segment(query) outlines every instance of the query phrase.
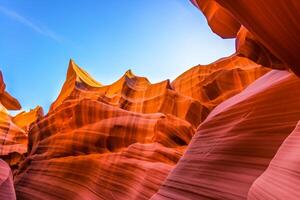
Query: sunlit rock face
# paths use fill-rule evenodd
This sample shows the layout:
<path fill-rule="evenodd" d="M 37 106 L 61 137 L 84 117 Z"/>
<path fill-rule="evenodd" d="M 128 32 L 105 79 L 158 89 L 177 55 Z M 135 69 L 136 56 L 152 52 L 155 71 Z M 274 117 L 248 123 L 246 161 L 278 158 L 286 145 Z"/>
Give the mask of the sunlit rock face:
<path fill-rule="evenodd" d="M 96 81 L 71 60 L 69 66 L 66 80 L 58 97 L 52 105 L 48 114 L 40 117 L 30 125 L 29 134 L 28 156 L 16 172 L 15 182 L 17 197 L 21 199 L 150 199 L 158 190 L 162 183 L 181 157 L 200 123 L 205 120 L 212 107 L 207 101 L 185 93 L 181 88 L 186 88 L 185 82 L 189 80 L 183 75 L 171 84 L 168 80 L 153 84 L 143 77 L 135 76 L 131 71 L 127 71 L 119 80 L 110 85 L 103 85 Z M 216 66 L 200 72 L 197 76 L 202 76 L 201 81 L 192 88 L 201 91 L 205 83 L 212 81 L 217 83 L 230 82 L 232 78 L 239 84 L 235 89 L 229 86 L 222 88 L 215 96 L 220 98 L 213 103 L 214 106 L 240 91 L 251 82 L 269 70 L 253 63 L 245 58 L 235 57 L 229 57 Z M 215 91 L 211 88 L 206 88 L 204 92 Z M 213 71 L 216 75 L 208 76 Z M 231 95 L 223 95 L 226 91 Z M 33 114 L 37 115 L 37 109 Z"/>
<path fill-rule="evenodd" d="M 28 132 L 29 128 L 31 124 L 39 119 L 44 115 L 42 107 L 38 106 L 36 108 L 32 109 L 31 110 L 27 112 L 23 111 L 19 113 L 15 116 L 12 119 L 12 120 L 17 126 L 21 128 L 27 132 Z"/>
<path fill-rule="evenodd" d="M 300 5 L 298 1 L 264 1 L 260 0 L 248 1 L 214 0 L 216 1 L 194 0 L 193 3 L 203 12 L 212 30 L 223 38 L 236 38 L 236 56 L 249 58 L 255 63 L 278 70 L 272 70 L 248 86 L 245 90 L 218 104 L 200 125 L 184 154 L 152 199 L 300 199 L 298 188 L 300 178 L 297 174 L 299 170 L 298 141 L 299 126 L 296 126 L 300 118 L 300 95 L 299 62 L 300 42 L 299 16 Z M 199 78 L 194 78 L 193 74 L 199 74 L 196 68 L 189 71 L 178 80 L 183 77 L 188 80 L 180 90 L 184 94 L 196 98 L 204 105 L 210 109 L 209 105 L 203 102 L 203 96 L 210 96 L 202 89 L 197 91 L 192 87 L 199 82 Z M 236 31 L 236 20 L 241 24 L 239 31 Z M 176 86 L 176 79 L 173 84 L 176 90 L 181 87 Z M 216 84 L 215 90 L 224 84 Z M 222 19 L 224 13 L 229 14 Z M 295 74 L 289 72 L 290 68 Z"/>
<path fill-rule="evenodd" d="M 5 91 L 5 85 L 1 71 L 0 72 L 0 159 L 5 160 L 12 168 L 16 167 L 24 155 L 27 151 L 27 136 L 26 132 L 19 127 L 12 121 L 12 117 L 9 115 L 8 110 L 17 110 L 21 108 L 19 102 L 13 97 Z"/>
<path fill-rule="evenodd" d="M 173 81 L 166 80 L 158 83 L 151 83 L 147 78 L 136 76 L 129 70 L 117 81 L 109 85 L 103 85 L 95 80 L 71 60 L 69 64 L 66 80 L 57 98 L 52 104 L 48 113 L 44 115 L 41 107 L 11 117 L 7 110 L 21 109 L 18 101 L 6 92 L 2 76 L 0 77 L 0 158 L 5 161 L 0 161 L 0 199 L 53 199 L 93 200 L 98 199 L 179 199 L 239 199 L 300 199 L 298 188 L 300 182 L 298 155 L 300 107 L 299 51 L 299 37 L 300 3 L 295 0 L 287 1 L 255 0 L 251 1 L 213 0 L 191 0 L 203 12 L 212 31 L 223 38 L 236 38 L 236 52 L 231 56 L 220 59 L 208 65 L 198 65 L 188 70 Z M 12 186 L 12 174 L 7 164 L 13 169 L 15 190 Z"/>
<path fill-rule="evenodd" d="M 224 58 L 217 61 L 208 65 L 202 65 L 196 66 L 190 69 L 184 73 L 172 82 L 174 89 L 180 93 L 198 100 L 204 105 L 211 110 L 216 106 L 225 100 L 234 95 L 240 92 L 251 83 L 258 78 L 270 70 L 257 64 L 246 58 L 240 57 L 236 55 L 232 55 L 232 56 Z"/>
<path fill-rule="evenodd" d="M 9 94 L 9 93 L 5 91 L 6 87 L 5 83 L 4 82 L 2 73 L 0 70 L 0 99 L 1 105 L 5 107 L 6 109 L 11 110 L 17 110 L 21 109 L 21 106 L 17 99 L 16 99 Z"/>
<path fill-rule="evenodd" d="M 181 156 L 182 150 L 194 134 L 194 130 L 190 124 L 178 118 L 160 113 L 152 114 L 140 114 L 124 110 L 93 100 L 83 99 L 85 100 L 70 100 L 66 101 L 40 121 L 31 127 L 29 142 L 30 154 L 22 165 L 16 179 L 16 190 L 18 198 L 23 199 L 115 199 L 149 199 Z"/>
<path fill-rule="evenodd" d="M 66 81 L 58 98 L 52 105 L 49 113 L 32 124 L 29 133 L 29 154 L 16 173 L 15 181 L 17 197 L 22 199 L 149 199 L 158 189 L 161 183 L 180 158 L 186 146 L 191 139 L 199 123 L 204 120 L 209 110 L 198 101 L 190 97 L 182 95 L 172 89 L 168 81 L 152 84 L 145 78 L 135 76 L 129 71 L 118 81 L 110 85 L 104 86 L 94 80 L 71 60 L 69 67 Z"/>
<path fill-rule="evenodd" d="M 64 100 L 78 99 L 91 99 L 103 102 L 104 103 L 130 111 L 140 113 L 161 113 L 173 115 L 190 123 L 196 128 L 203 119 L 205 119 L 208 113 L 208 109 L 195 99 L 181 94 L 173 90 L 168 80 L 153 84 L 150 83 L 147 78 L 135 76 L 129 69 L 120 79 L 110 85 L 102 85 L 89 76 L 71 60 L 69 64 L 67 79 L 59 96 L 57 99 L 52 105 L 50 110 L 53 110 L 59 106 Z"/>
<path fill-rule="evenodd" d="M 283 141 L 293 130 L 300 118 L 300 79 L 290 72 L 273 70 L 257 80 L 243 91 L 219 105 L 211 112 L 207 118 L 198 128 L 185 153 L 153 199 L 246 199 L 248 194 L 249 189 L 253 183 L 266 169 Z"/>
<path fill-rule="evenodd" d="M 202 11 L 205 16 L 208 20 L 208 23 L 212 30 L 214 32 L 219 35 L 223 38 L 234 38 L 239 30 L 241 25 L 240 24 L 235 18 L 231 16 L 230 12 L 223 8 L 214 0 L 191 0 L 192 3 Z"/>

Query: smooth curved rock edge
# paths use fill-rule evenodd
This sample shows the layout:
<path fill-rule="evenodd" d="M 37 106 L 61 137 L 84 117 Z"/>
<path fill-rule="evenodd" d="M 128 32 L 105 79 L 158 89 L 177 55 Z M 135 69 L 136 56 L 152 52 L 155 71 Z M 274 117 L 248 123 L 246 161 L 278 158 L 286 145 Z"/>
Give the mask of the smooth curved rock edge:
<path fill-rule="evenodd" d="M 158 190 L 163 181 L 179 160 L 193 136 L 197 127 L 207 116 L 210 111 L 220 102 L 241 91 L 257 78 L 263 75 L 269 70 L 246 59 L 234 55 L 216 62 L 206 67 L 199 67 L 193 68 L 192 76 L 181 75 L 172 83 L 168 80 L 152 84 L 147 78 L 136 76 L 129 70 L 118 80 L 110 85 L 103 85 L 96 81 L 72 60 L 70 61 L 66 80 L 58 97 L 52 104 L 48 114 L 44 116 L 39 115 L 39 107 L 27 114 L 22 113 L 15 117 L 15 123 L 23 127 L 23 117 L 28 117 L 27 122 L 34 118 L 34 122 L 29 126 L 28 133 L 29 138 L 28 147 L 28 155 L 15 172 L 15 184 L 17 197 L 21 199 L 144 199 L 150 199 Z M 189 90 L 190 76 L 194 80 L 198 80 L 197 85 L 192 86 L 191 91 L 199 91 L 203 90 L 203 94 L 213 92 L 216 99 L 213 103 L 209 104 L 210 99 L 196 98 Z M 218 87 L 218 92 L 214 92 L 213 87 Z M 212 87 L 207 87 L 211 82 Z"/>
<path fill-rule="evenodd" d="M 248 191 L 255 180 L 266 170 L 281 144 L 292 131 L 299 120 L 300 116 L 300 93 L 298 89 L 300 86 L 300 79 L 289 72 L 273 70 L 260 78 L 253 83 L 243 91 L 217 106 L 209 115 L 206 119 L 198 128 L 185 153 L 176 166 L 168 176 L 158 192 L 152 199 L 247 199 Z"/>
<path fill-rule="evenodd" d="M 292 70 L 296 75 L 300 76 L 300 59 L 299 55 L 300 47 L 300 29 L 299 25 L 300 21 L 300 2 L 297 0 L 291 0 L 287 2 L 284 0 L 250 0 L 252 1 L 242 0 L 237 1 L 233 0 L 191 0 L 203 13 L 207 19 L 209 25 L 215 33 L 224 38 L 237 38 L 236 52 L 241 55 L 245 56 L 262 65 L 276 69 L 283 69 L 288 68 Z M 240 31 L 236 31 L 240 26 Z M 244 32 L 243 35 L 239 32 Z"/>
<path fill-rule="evenodd" d="M 13 182 L 12 173 L 10 168 L 7 163 L 0 159 L 0 199 L 3 200 L 16 200 L 16 197 Z"/>
<path fill-rule="evenodd" d="M 282 0 L 275 1 L 267 0 L 240 1 L 226 0 L 193 0 L 194 4 L 204 13 L 212 30 L 223 38 L 236 38 L 236 51 L 234 55 L 205 66 L 197 66 L 187 71 L 171 83 L 167 80 L 152 85 L 147 78 L 135 76 L 131 71 L 127 71 L 119 80 L 110 85 L 103 85 L 95 80 L 71 60 L 66 81 L 58 98 L 52 105 L 48 114 L 44 116 L 40 107 L 12 118 L 6 110 L 21 109 L 18 101 L 6 92 L 2 74 L 0 78 L 0 129 L 1 150 L 0 157 L 12 167 L 15 177 L 15 185 L 18 198 L 23 199 L 147 199 L 225 199 L 299 199 L 298 187 L 298 138 L 299 126 L 295 126 L 300 119 L 299 78 L 285 70 L 290 68 L 296 75 L 300 76 L 299 43 L 299 18 L 300 2 L 292 0 L 288 4 Z M 0 167 L 4 173 L 0 175 L 0 181 L 4 182 L 5 193 L 0 193 L 7 199 L 15 199 L 11 181 L 11 173 L 6 165 L 0 163 Z M 282 70 L 273 70 L 269 73 L 265 67 Z"/>

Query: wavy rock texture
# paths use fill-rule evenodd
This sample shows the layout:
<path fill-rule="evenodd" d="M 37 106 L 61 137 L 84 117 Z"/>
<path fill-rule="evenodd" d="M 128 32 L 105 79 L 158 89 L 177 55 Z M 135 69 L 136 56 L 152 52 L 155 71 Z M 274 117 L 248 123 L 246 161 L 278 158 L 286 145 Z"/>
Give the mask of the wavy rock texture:
<path fill-rule="evenodd" d="M 16 198 L 13 182 L 12 174 L 10 168 L 7 164 L 7 163 L 0 159 L 0 199 L 3 200 L 15 200 Z"/>
<path fill-rule="evenodd" d="M 300 161 L 299 148 L 300 124 L 299 122 L 295 129 L 288 137 L 281 146 L 267 169 L 253 184 L 250 189 L 248 196 L 248 200 L 257 199 L 295 199 L 299 199 L 300 195 L 299 187 L 300 181 L 299 169 Z"/>
<path fill-rule="evenodd" d="M 152 199 L 246 199 L 250 187 L 257 177 L 258 178 L 268 166 L 282 142 L 292 131 L 300 118 L 300 79 L 288 72 L 275 70 L 268 73 L 256 81 L 239 94 L 222 103 L 213 110 L 207 118 L 198 128 L 184 155 L 170 174 L 158 192 Z"/>
<path fill-rule="evenodd" d="M 12 119 L 7 110 L 7 109 L 11 110 L 20 109 L 21 106 L 17 100 L 5 91 L 5 84 L 3 80 L 2 74 L 0 71 L 0 145 L 0 158 L 6 161 L 11 167 L 15 168 L 22 158 L 27 151 L 27 135 L 24 130 L 23 130 L 13 123 Z"/>
<path fill-rule="evenodd" d="M 287 69 L 288 67 L 281 61 L 275 56 L 263 45 L 257 40 L 255 36 L 248 31 L 244 26 L 242 26 L 237 35 L 236 40 L 236 54 L 240 56 L 246 57 L 259 64 L 275 69 Z"/>
<path fill-rule="evenodd" d="M 239 30 L 241 25 L 240 24 L 228 11 L 220 6 L 216 1 L 212 0 L 191 0 L 192 3 L 201 10 L 207 19 L 207 21 L 213 32 L 214 32 L 219 35 L 223 38 L 234 38 Z"/>
<path fill-rule="evenodd" d="M 291 68 L 296 75 L 300 76 L 300 59 L 299 55 L 300 47 L 300 30 L 299 26 L 300 20 L 300 2 L 297 0 L 291 0 L 287 2 L 284 0 L 272 1 L 274 0 L 254 0 L 250 3 L 246 0 L 234 1 L 236 0 L 191 0 L 204 14 L 207 18 L 208 23 L 213 31 L 223 38 L 224 36 L 224 30 L 236 30 L 237 24 L 231 21 L 238 22 L 251 32 L 252 44 L 248 46 L 247 50 L 250 50 L 243 55 L 250 55 L 250 60 L 255 55 L 259 54 L 264 56 L 264 61 L 265 63 L 269 56 L 274 57 L 274 61 L 269 60 L 268 63 L 277 63 L 273 66 L 270 66 L 278 69 L 278 62 L 282 62 L 285 63 L 285 67 Z M 235 35 L 236 31 L 231 31 L 231 38 Z M 222 13 L 226 13 L 226 17 L 213 17 L 216 16 L 223 16 Z M 207 6 L 199 6 L 203 4 Z M 219 29 L 215 29 L 217 25 Z M 264 51 L 268 49 L 268 53 Z"/>
<path fill-rule="evenodd" d="M 71 60 L 68 71 L 67 79 L 59 96 L 53 104 L 48 114 L 31 124 L 29 134 L 29 154 L 16 173 L 15 185 L 18 198 L 23 199 L 149 199 L 158 189 L 161 183 L 176 163 L 194 134 L 196 126 L 206 117 L 208 110 L 196 100 L 179 94 L 172 89 L 168 81 L 152 84 L 145 78 L 135 76 L 129 71 L 119 80 L 111 85 L 104 86 L 94 80 Z"/>
<path fill-rule="evenodd" d="M 32 123 L 42 118 L 44 114 L 43 115 L 43 111 L 42 107 L 38 106 L 36 108 L 29 111 L 30 112 L 24 112 L 26 111 L 21 112 L 12 118 L 13 123 L 14 123 L 19 127 L 26 131 L 27 133 L 29 130 L 29 128 Z"/>
<path fill-rule="evenodd" d="M 21 199 L 148 199 L 155 194 L 164 180 L 180 158 L 195 132 L 196 127 L 204 120 L 210 111 L 206 105 L 199 99 L 180 91 L 187 77 L 183 76 L 174 82 L 174 89 L 168 80 L 154 84 L 150 83 L 146 78 L 133 75 L 131 71 L 127 71 L 119 80 L 110 85 L 103 85 L 97 82 L 71 60 L 69 66 L 66 81 L 57 99 L 52 105 L 48 114 L 36 120 L 30 125 L 29 136 L 29 154 L 16 173 L 15 181 L 17 197 Z M 204 84 L 214 81 L 220 84 L 226 83 L 234 77 L 238 87 L 225 86 L 214 96 L 221 97 L 214 102 L 214 106 L 234 94 L 239 92 L 245 87 L 268 70 L 244 58 L 232 57 L 226 59 L 206 70 L 198 70 L 196 76 L 202 76 L 202 80 L 194 88 L 198 86 L 200 91 Z M 23 122 L 21 113 L 16 123 Z M 214 86 L 210 88 L 206 88 L 205 92 L 212 90 Z M 211 71 L 215 72 L 215 75 L 208 76 Z M 32 114 L 37 115 L 38 111 L 34 110 Z"/>
<path fill-rule="evenodd" d="M 300 75 L 300 59 L 299 55 L 300 47 L 300 29 L 299 25 L 300 21 L 300 2 L 297 0 L 289 0 L 291 1 L 279 0 L 275 1 L 271 0 L 255 0 L 250 3 L 246 0 L 237 1 L 233 0 L 215 0 L 225 8 L 244 26 L 274 55 L 289 66 L 299 77 Z"/>
<path fill-rule="evenodd" d="M 295 0 L 287 1 L 255 0 L 251 1 L 241 0 L 191 0 L 203 12 L 212 31 L 224 38 L 236 38 L 236 53 L 229 57 L 221 59 L 209 65 L 200 65 L 192 68 L 181 75 L 172 83 L 168 80 L 153 84 L 146 78 L 136 76 L 129 70 L 118 80 L 110 85 L 103 85 L 95 80 L 71 60 L 69 64 L 66 80 L 58 97 L 52 104 L 48 114 L 44 116 L 41 106 L 11 118 L 7 110 L 20 109 L 20 103 L 6 92 L 2 75 L 0 72 L 0 158 L 6 161 L 14 171 L 15 188 L 18 199 L 58 199 L 92 200 L 101 199 L 221 199 L 299 199 L 300 194 L 298 190 L 299 181 L 298 142 L 300 111 L 300 79 L 285 69 L 291 69 L 296 75 L 300 75 L 300 29 L 298 25 L 300 21 L 300 3 Z M 7 164 L 0 160 L 0 199 L 16 199 L 15 192 L 12 186 L 12 176 Z M 283 70 L 271 70 L 262 66 Z"/>
<path fill-rule="evenodd" d="M 51 105 L 51 110 L 53 110 L 58 106 L 66 99 L 70 100 L 73 99 L 92 99 L 103 102 L 110 105 L 121 108 L 125 110 L 141 113 L 156 113 L 158 112 L 173 115 L 189 122 L 196 128 L 200 122 L 204 120 L 208 114 L 209 110 L 198 101 L 190 97 L 181 95 L 181 94 L 173 90 L 168 80 L 160 82 L 152 85 L 145 77 L 140 77 L 136 76 L 129 70 L 117 81 L 110 85 L 102 85 L 94 80 L 85 72 L 80 68 L 71 60 L 69 65 L 67 77 L 66 81 L 60 94 L 56 101 Z"/>
<path fill-rule="evenodd" d="M 23 199 L 140 199 L 149 199 L 158 188 L 161 182 L 176 163 L 182 153 L 182 149 L 190 140 L 195 131 L 190 124 L 173 116 L 161 114 L 140 114 L 127 111 L 93 100 L 83 99 L 85 100 L 72 100 L 66 101 L 43 119 L 33 125 L 30 132 L 29 155 L 26 159 L 16 177 L 16 190 L 18 198 Z"/>
<path fill-rule="evenodd" d="M 190 69 L 181 75 L 172 82 L 172 85 L 175 90 L 180 93 L 198 100 L 204 105 L 211 110 L 216 106 L 225 100 L 234 95 L 240 92 L 251 83 L 261 76 L 270 70 L 257 64 L 246 58 L 241 57 L 234 55 L 219 60 L 211 64 L 207 65 L 202 65 L 196 66 Z"/>

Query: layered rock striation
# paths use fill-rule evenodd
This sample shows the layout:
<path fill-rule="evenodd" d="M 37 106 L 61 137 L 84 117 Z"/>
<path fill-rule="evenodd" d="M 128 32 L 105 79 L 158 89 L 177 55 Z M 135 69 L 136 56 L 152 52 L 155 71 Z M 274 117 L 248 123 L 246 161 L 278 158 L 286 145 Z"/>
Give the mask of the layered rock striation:
<path fill-rule="evenodd" d="M 300 199 L 297 188 L 298 179 L 297 170 L 297 136 L 298 128 L 295 128 L 300 118 L 300 109 L 298 88 L 300 87 L 298 54 L 300 50 L 299 43 L 299 3 L 295 1 L 263 1 L 257 0 L 253 1 L 194 0 L 193 2 L 203 13 L 207 19 L 209 25 L 213 31 L 223 38 L 236 38 L 236 55 L 248 58 L 257 63 L 267 67 L 280 70 L 272 70 L 251 84 L 243 91 L 215 107 L 205 120 L 198 128 L 185 153 L 152 199 Z"/>
<path fill-rule="evenodd" d="M 169 175 L 163 185 L 153 199 L 247 199 L 249 189 L 255 180 L 264 172 L 275 155 L 281 144 L 292 131 L 296 125 L 300 117 L 300 94 L 297 89 L 300 87 L 300 82 L 299 78 L 289 72 L 273 70 L 257 80 L 243 91 L 217 106 L 210 114 L 207 118 L 198 128 L 184 155 L 175 168 Z"/>
<path fill-rule="evenodd" d="M 0 159 L 4 159 L 12 168 L 17 167 L 24 154 L 27 152 L 27 133 L 22 129 L 16 125 L 13 121 L 12 117 L 9 115 L 8 110 L 16 110 L 21 108 L 19 102 L 7 92 L 5 91 L 6 85 L 5 85 L 1 71 L 0 72 L 0 145 Z"/>
<path fill-rule="evenodd" d="M 212 107 L 239 92 L 251 82 L 269 70 L 244 58 L 233 56 L 224 59 L 224 66 L 228 71 L 224 71 L 220 64 L 207 70 L 205 66 L 201 67 L 193 73 L 194 77 L 201 77 L 199 82 L 193 89 L 200 91 L 211 81 L 216 83 L 229 82 L 233 76 L 237 87 L 226 86 L 213 95 L 218 99 L 212 106 L 208 103 L 209 99 L 198 98 L 183 91 L 189 81 L 182 75 L 171 84 L 168 80 L 153 84 L 143 77 L 135 76 L 131 71 L 127 71 L 119 80 L 110 85 L 103 85 L 96 81 L 71 60 L 69 66 L 66 80 L 58 97 L 53 103 L 48 114 L 40 117 L 30 126 L 29 135 L 28 155 L 16 171 L 15 182 L 17 197 L 23 199 L 150 199 L 158 190 L 162 183 L 181 157 L 193 136 L 198 125 L 206 118 Z M 209 76 L 210 71 L 214 71 L 216 75 Z M 204 92 L 210 92 L 208 88 Z"/>
<path fill-rule="evenodd" d="M 57 98 L 52 104 L 47 114 L 43 115 L 43 109 L 39 106 L 27 112 L 22 112 L 12 118 L 7 110 L 17 110 L 21 108 L 20 103 L 6 91 L 2 75 L 0 73 L 0 160 L 0 199 L 41 199 L 81 199 L 93 200 L 100 199 L 179 199 L 235 199 L 239 200 L 246 199 L 299 199 L 298 183 L 300 183 L 298 150 L 299 144 L 300 98 L 299 60 L 300 44 L 299 14 L 300 6 L 299 1 L 291 0 L 288 5 L 284 0 L 275 1 L 267 0 L 240 1 L 224 0 L 192 0 L 193 4 L 203 12 L 212 31 L 223 38 L 236 38 L 236 52 L 232 55 L 218 60 L 208 65 L 199 65 L 191 68 L 171 82 L 167 80 L 152 84 L 147 78 L 136 76 L 129 70 L 117 81 L 109 85 L 104 85 L 95 80 L 71 59 L 65 82 Z"/>

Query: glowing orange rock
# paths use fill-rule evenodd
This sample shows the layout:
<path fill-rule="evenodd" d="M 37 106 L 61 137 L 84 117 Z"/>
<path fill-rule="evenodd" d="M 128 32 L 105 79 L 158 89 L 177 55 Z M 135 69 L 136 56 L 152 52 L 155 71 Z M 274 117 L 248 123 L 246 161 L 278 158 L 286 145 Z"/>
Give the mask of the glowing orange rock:
<path fill-rule="evenodd" d="M 130 111 L 141 113 L 156 113 L 158 112 L 166 114 L 170 114 L 185 120 L 191 123 L 196 128 L 200 122 L 204 120 L 209 112 L 207 108 L 198 101 L 190 97 L 182 95 L 179 93 L 173 90 L 168 80 L 153 84 L 150 83 L 147 78 L 135 76 L 129 69 L 119 80 L 110 85 L 102 85 L 94 80 L 85 72 L 80 68 L 71 60 L 69 66 L 67 78 L 62 90 L 57 99 L 52 105 L 50 110 L 54 110 L 56 108 L 66 99 L 92 99 Z"/>
<path fill-rule="evenodd" d="M 78 198 L 85 199 L 149 199 L 157 190 L 159 186 L 180 157 L 183 149 L 188 143 L 194 133 L 192 126 L 187 122 L 173 116 L 159 113 L 153 114 L 146 114 L 130 112 L 104 103 L 99 101 L 85 99 L 81 100 L 67 100 L 41 120 L 32 124 L 29 136 L 29 155 L 22 164 L 16 176 L 16 191 L 19 199 L 74 199 Z"/>
<path fill-rule="evenodd" d="M 12 118 L 8 113 L 7 109 L 19 109 L 20 107 L 19 102 L 5 91 L 5 85 L 3 81 L 2 73 L 0 71 L 0 158 L 6 161 L 10 165 L 14 168 L 18 164 L 23 154 L 27 153 L 27 136 L 24 130 L 21 129 L 12 122 Z"/>
<path fill-rule="evenodd" d="M 172 171 L 157 193 L 152 199 L 246 199 L 249 189 L 253 183 L 265 170 L 276 153 L 279 147 L 286 137 L 292 132 L 300 117 L 300 79 L 294 75 L 286 71 L 281 71 L 273 70 L 257 80 L 240 93 L 222 103 L 213 110 L 202 124 L 198 127 L 197 131 L 183 156 Z M 258 181 L 256 189 L 260 186 Z"/>
<path fill-rule="evenodd" d="M 76 85 L 78 84 L 82 85 L 83 88 L 85 86 L 89 88 L 101 87 L 101 84 L 95 80 L 85 71 L 76 65 L 73 60 L 70 60 L 69 67 L 67 73 L 66 81 L 65 82 L 58 97 L 57 98 L 52 104 L 50 108 L 50 111 L 55 109 L 71 94 L 74 89 L 76 89 Z"/>
<path fill-rule="evenodd" d="M 146 78 L 134 76 L 130 71 L 113 84 L 104 86 L 97 82 L 81 69 L 72 61 L 70 61 L 67 78 L 59 97 L 52 105 L 48 114 L 36 120 L 31 124 L 29 132 L 29 154 L 16 172 L 15 184 L 18 198 L 23 199 L 104 199 L 149 199 L 158 189 L 164 179 L 177 162 L 193 135 L 196 127 L 208 115 L 208 109 L 198 101 L 190 97 L 181 95 L 171 88 L 169 81 L 165 81 L 152 85 Z M 21 127 L 23 114 L 19 114 L 15 120 Z"/>
<path fill-rule="evenodd" d="M 221 59 L 215 62 L 208 65 L 202 65 L 196 66 L 190 69 L 181 75 L 172 82 L 174 89 L 180 93 L 198 100 L 204 105 L 211 110 L 216 106 L 225 100 L 234 95 L 240 92 L 251 83 L 264 74 L 270 70 L 257 64 L 246 58 L 241 57 L 234 55 L 229 57 Z"/>
<path fill-rule="evenodd" d="M 6 86 L 3 79 L 2 73 L 0 70 L 0 101 L 3 106 L 7 109 L 10 110 L 17 110 L 21 109 L 21 107 L 18 101 L 8 93 L 5 90 Z"/>
<path fill-rule="evenodd" d="M 18 198 L 23 199 L 135 199 L 148 199 L 156 193 L 163 181 L 178 161 L 195 132 L 195 128 L 205 119 L 210 109 L 231 96 L 239 92 L 251 82 L 268 71 L 268 70 L 244 58 L 234 56 L 218 62 L 194 75 L 202 78 L 198 85 L 194 86 L 193 90 L 205 93 L 215 93 L 215 86 L 207 87 L 207 84 L 213 82 L 221 84 L 217 89 L 221 89 L 216 100 L 195 97 L 184 90 L 186 78 L 185 74 L 174 81 L 172 86 L 168 80 L 152 84 L 146 78 L 135 76 L 131 71 L 127 71 L 119 80 L 110 85 L 101 85 L 80 68 L 71 60 L 69 66 L 67 77 L 61 92 L 46 116 L 40 116 L 37 121 L 38 108 L 27 115 L 22 113 L 13 120 L 22 128 L 25 121 L 32 121 L 29 131 L 29 154 L 16 172 L 15 186 Z M 230 84 L 231 80 L 235 84 Z"/>
<path fill-rule="evenodd" d="M 12 118 L 12 121 L 19 127 L 26 131 L 28 131 L 30 124 L 41 118 L 44 114 L 43 115 L 43 111 L 42 107 L 38 106 L 36 108 L 29 111 L 30 112 L 24 112 L 26 111 L 21 112 Z"/>
<path fill-rule="evenodd" d="M 193 4 L 199 8 L 203 13 L 206 17 L 209 25 L 213 31 L 214 32 L 219 35 L 223 38 L 234 38 L 239 30 L 240 26 L 241 26 L 239 22 L 233 17 L 231 15 L 227 10 L 222 8 L 218 3 L 213 0 L 191 0 Z"/>
<path fill-rule="evenodd" d="M 66 80 L 58 97 L 52 105 L 48 114 L 44 117 L 41 107 L 11 117 L 6 110 L 21 109 L 18 101 L 6 92 L 2 75 L 0 72 L 0 158 L 5 160 L 14 170 L 16 191 L 19 199 L 154 199 L 271 199 L 275 198 L 288 199 L 299 199 L 300 194 L 297 188 L 300 183 L 298 153 L 300 126 L 295 127 L 300 118 L 300 79 L 288 71 L 270 70 L 262 66 L 278 69 L 290 68 L 300 76 L 300 30 L 298 26 L 300 19 L 300 3 L 295 0 L 287 1 L 255 0 L 251 1 L 215 0 L 191 0 L 203 12 L 212 30 L 223 38 L 236 38 L 236 53 L 229 57 L 221 59 L 209 65 L 200 65 L 188 70 L 171 83 L 167 80 L 152 85 L 147 78 L 136 76 L 129 70 L 117 81 L 110 85 L 103 85 L 98 82 L 71 60 L 69 66 Z M 10 169 L 4 161 L 0 160 L 0 199 L 16 199 Z M 28 156 L 19 164 L 26 152 Z"/>

